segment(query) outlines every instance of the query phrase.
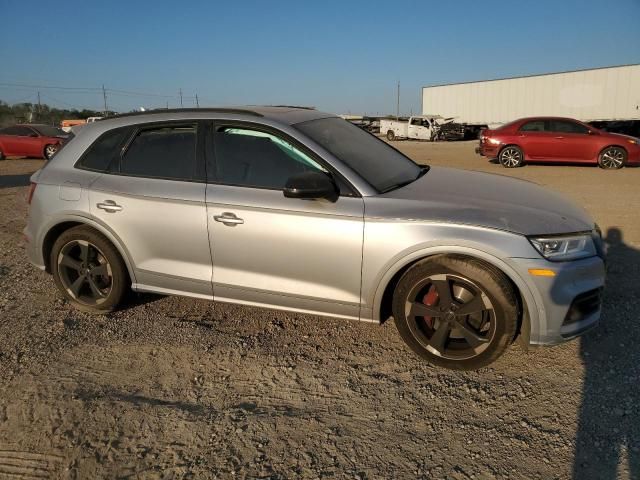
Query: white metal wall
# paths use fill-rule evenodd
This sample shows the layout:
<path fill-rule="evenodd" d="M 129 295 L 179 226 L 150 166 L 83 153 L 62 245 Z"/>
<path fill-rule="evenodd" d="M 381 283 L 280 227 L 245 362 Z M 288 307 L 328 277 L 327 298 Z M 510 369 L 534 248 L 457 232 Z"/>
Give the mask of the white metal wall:
<path fill-rule="evenodd" d="M 544 75 L 429 87 L 423 87 L 423 113 L 439 114 L 445 117 L 457 117 L 457 121 L 478 124 L 502 124 L 522 117 L 533 116 L 564 116 L 586 121 L 624 119 L 640 119 L 640 65 L 623 66 Z"/>

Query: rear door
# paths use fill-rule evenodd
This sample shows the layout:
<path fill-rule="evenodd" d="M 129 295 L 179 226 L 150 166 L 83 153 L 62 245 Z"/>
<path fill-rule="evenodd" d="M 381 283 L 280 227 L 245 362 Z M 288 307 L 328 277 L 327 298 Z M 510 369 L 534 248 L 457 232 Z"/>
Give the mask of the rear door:
<path fill-rule="evenodd" d="M 170 294 L 183 294 L 211 299 L 213 294 L 211 285 L 212 267 L 207 230 L 207 218 L 205 200 L 206 187 L 203 157 L 197 133 L 202 127 L 196 122 L 172 122 L 145 125 L 132 129 L 122 129 L 122 134 L 112 130 L 113 138 L 101 139 L 109 144 L 106 149 L 116 152 L 105 172 L 92 184 L 90 193 L 91 213 L 120 239 L 134 265 L 137 289 L 158 291 Z"/>
<path fill-rule="evenodd" d="M 363 199 L 345 183 L 338 179 L 341 194 L 337 201 L 285 198 L 282 191 L 288 178 L 293 174 L 311 170 L 327 172 L 328 168 L 307 149 L 279 131 L 251 124 L 218 122 L 212 127 L 212 139 L 206 144 L 216 147 L 207 150 L 209 183 L 207 187 L 207 204 L 210 241 L 214 264 L 213 279 L 216 300 L 294 309 L 354 318 L 359 317 L 364 209 Z"/>
<path fill-rule="evenodd" d="M 559 160 L 557 147 L 558 142 L 549 130 L 549 121 L 544 119 L 536 119 L 524 123 L 519 129 L 517 135 L 518 142 L 524 150 L 527 159 L 538 160 Z"/>
<path fill-rule="evenodd" d="M 589 161 L 596 157 L 597 154 L 593 139 L 589 134 L 589 128 L 579 123 L 568 120 L 558 119 L 553 119 L 549 121 L 550 127 L 549 129 L 557 143 L 555 148 L 558 158 L 568 161 Z"/>

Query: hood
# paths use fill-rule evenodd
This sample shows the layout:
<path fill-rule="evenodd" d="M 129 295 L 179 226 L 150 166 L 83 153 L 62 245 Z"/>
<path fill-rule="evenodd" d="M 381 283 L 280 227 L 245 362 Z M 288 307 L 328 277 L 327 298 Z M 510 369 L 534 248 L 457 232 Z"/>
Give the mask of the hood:
<path fill-rule="evenodd" d="M 379 200 L 367 206 L 367 216 L 421 220 L 474 225 L 504 230 L 525 235 L 559 234 L 593 230 L 595 224 L 586 211 L 557 193 L 531 182 L 500 175 L 433 166 L 426 174 L 414 182 L 402 188 L 374 197 Z"/>
<path fill-rule="evenodd" d="M 640 141 L 640 138 L 629 135 L 612 132 L 604 132 L 607 133 L 605 134 L 614 138 L 618 138 L 620 137 L 631 140 Z"/>

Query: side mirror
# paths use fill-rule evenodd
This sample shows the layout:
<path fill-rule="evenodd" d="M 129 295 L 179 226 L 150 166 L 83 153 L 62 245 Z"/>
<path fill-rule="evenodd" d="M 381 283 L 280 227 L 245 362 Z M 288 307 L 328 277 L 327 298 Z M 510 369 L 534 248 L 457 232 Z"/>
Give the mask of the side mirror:
<path fill-rule="evenodd" d="M 313 199 L 319 199 L 323 198 L 333 202 L 337 201 L 339 196 L 337 188 L 332 179 L 329 175 L 316 171 L 309 171 L 297 174 L 290 177 L 287 181 L 283 193 L 286 198 Z"/>

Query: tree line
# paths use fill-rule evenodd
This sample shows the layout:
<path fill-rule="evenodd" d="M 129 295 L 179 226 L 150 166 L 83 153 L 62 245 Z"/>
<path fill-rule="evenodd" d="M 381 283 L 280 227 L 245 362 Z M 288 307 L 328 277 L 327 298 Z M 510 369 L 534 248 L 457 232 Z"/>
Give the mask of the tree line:
<path fill-rule="evenodd" d="M 95 116 L 104 116 L 104 112 L 85 109 L 80 110 L 74 109 L 61 109 L 50 106 L 46 104 L 20 103 L 10 105 L 6 102 L 0 100 L 0 127 L 3 127 L 19 123 L 33 123 L 46 124 L 56 126 L 60 126 L 60 122 L 64 119 L 84 119 Z M 117 112 L 107 112 L 107 114 L 114 114 Z"/>

